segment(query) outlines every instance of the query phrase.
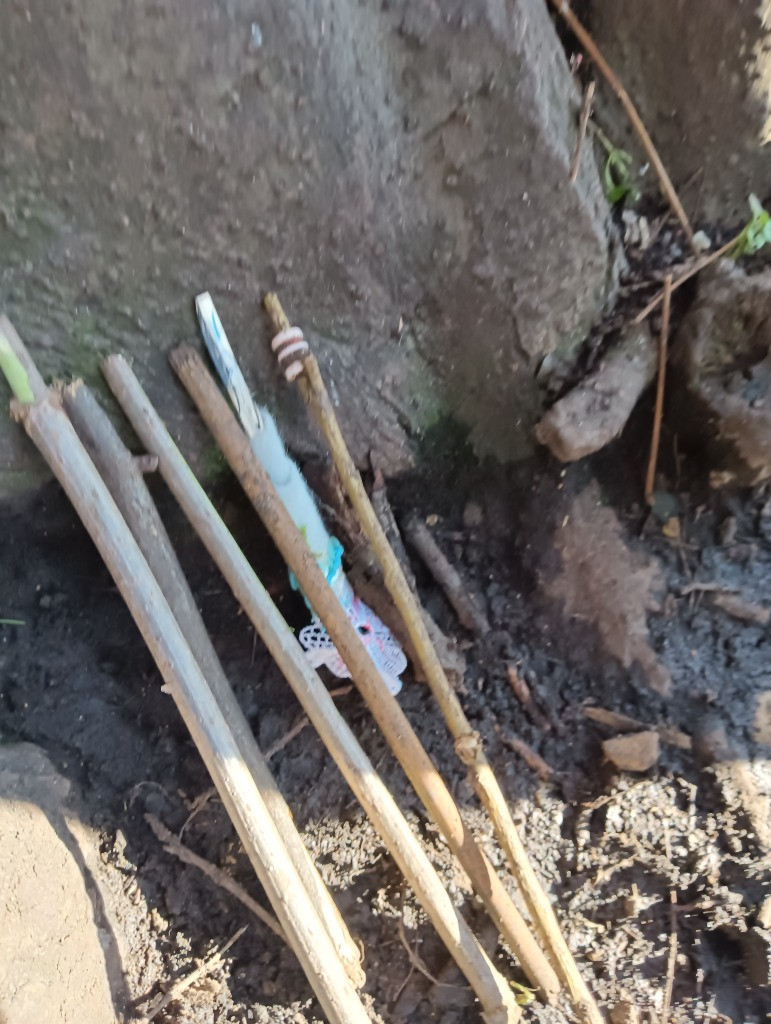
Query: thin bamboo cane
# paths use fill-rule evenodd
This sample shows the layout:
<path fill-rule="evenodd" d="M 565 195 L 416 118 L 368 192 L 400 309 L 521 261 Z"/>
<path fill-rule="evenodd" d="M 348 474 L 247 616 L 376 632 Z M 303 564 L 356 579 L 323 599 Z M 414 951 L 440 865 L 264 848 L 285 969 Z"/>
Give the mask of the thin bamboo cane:
<path fill-rule="evenodd" d="M 471 726 L 456 694 L 447 678 L 428 635 L 418 605 L 378 520 L 346 445 L 315 357 L 311 353 L 303 361 L 303 373 L 296 379 L 317 422 L 325 436 L 343 485 L 382 568 L 386 586 L 403 618 L 429 685 L 454 739 L 457 754 L 473 773 L 478 793 L 488 811 L 513 873 L 519 884 L 533 920 L 560 979 L 567 987 L 573 1001 L 591 1024 L 602 1024 L 603 1018 L 579 970 L 563 936 L 554 911 L 533 867 L 514 823 L 503 793 L 484 752 L 480 736 Z M 264 301 L 276 331 L 286 330 L 290 325 L 277 297 L 270 293 Z"/>
<path fill-rule="evenodd" d="M 247 766 L 275 823 L 285 847 L 355 986 L 360 989 L 366 980 L 361 965 L 361 952 L 351 937 L 343 919 L 300 837 L 287 804 L 279 790 L 235 696 L 212 644 L 167 532 L 136 461 L 123 443 L 109 418 L 88 388 L 79 381 L 62 389 L 62 400 L 68 416 L 142 551 L 232 732 Z"/>
<path fill-rule="evenodd" d="M 62 485 L 101 554 L 161 672 L 216 785 L 280 921 L 329 1020 L 335 1024 L 370 1024 L 370 1019 L 284 847 L 274 823 L 243 760 L 235 740 L 142 553 L 55 395 L 51 393 L 32 404 L 14 403 L 14 412 Z"/>
<path fill-rule="evenodd" d="M 338 711 L 325 686 L 307 662 L 295 638 L 185 462 L 125 360 L 113 355 L 102 364 L 108 383 L 146 449 L 159 458 L 158 469 L 276 661 L 345 778 L 375 826 L 455 960 L 480 1000 L 487 1024 L 514 1024 L 522 1015 L 509 986 L 491 962 L 447 894 L 421 846 L 391 796 Z M 224 404 L 232 431 L 241 442 L 250 461 L 254 459 L 249 443 L 211 378 L 206 375 L 218 398 Z M 302 558 L 324 578 L 306 545 Z M 284 509 L 273 490 L 272 507 Z"/>

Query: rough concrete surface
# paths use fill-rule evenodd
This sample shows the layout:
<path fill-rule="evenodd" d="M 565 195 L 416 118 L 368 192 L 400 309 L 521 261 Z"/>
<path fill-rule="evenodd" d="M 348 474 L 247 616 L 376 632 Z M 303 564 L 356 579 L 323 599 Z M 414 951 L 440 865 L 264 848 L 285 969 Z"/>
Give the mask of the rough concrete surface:
<path fill-rule="evenodd" d="M 39 1024 L 46 1021 L 61 1024 L 114 1024 L 115 1015 L 105 959 L 90 895 L 80 866 L 77 848 L 66 826 L 63 810 L 70 783 L 57 773 L 40 748 L 27 744 L 0 747 L 0 849 L 3 855 L 0 876 L 0 1020 L 5 1024 Z"/>
<path fill-rule="evenodd" d="M 608 214 L 595 163 L 587 153 L 575 186 L 567 181 L 579 96 L 543 0 L 446 0 L 431 4 L 342 0 L 281 4 L 244 0 L 215 5 L 199 0 L 143 0 L 128 7 L 98 0 L 32 1 L 0 7 L 5 66 L 0 81 L 0 305 L 9 313 L 46 376 L 79 374 L 98 384 L 98 357 L 115 349 L 132 356 L 140 377 L 201 470 L 212 471 L 217 459 L 168 370 L 164 354 L 176 343 L 197 337 L 191 300 L 199 290 L 210 289 L 249 380 L 274 407 L 296 450 L 314 449 L 299 401 L 279 380 L 268 349 L 268 327 L 259 302 L 266 289 L 277 288 L 291 316 L 305 327 L 329 378 L 357 459 L 376 447 L 391 470 L 408 464 L 421 431 L 449 414 L 467 425 L 479 446 L 506 457 L 527 448 L 539 401 L 533 375 L 544 353 L 578 344 L 612 287 L 618 258 L 609 248 Z M 40 466 L 29 445 L 3 418 L 0 424 L 0 493 Z"/>
<path fill-rule="evenodd" d="M 771 180 L 771 7 L 767 0 L 703 0 L 699 4 L 688 0 L 593 0 L 590 26 L 596 41 L 629 92 L 657 148 L 689 214 L 696 222 L 748 220 L 747 196 L 751 192 L 767 196 Z M 640 166 L 645 161 L 625 113 L 602 79 L 598 79 L 598 117 L 615 143 L 637 153 Z M 652 192 L 658 188 L 654 173 L 649 170 L 643 183 Z"/>

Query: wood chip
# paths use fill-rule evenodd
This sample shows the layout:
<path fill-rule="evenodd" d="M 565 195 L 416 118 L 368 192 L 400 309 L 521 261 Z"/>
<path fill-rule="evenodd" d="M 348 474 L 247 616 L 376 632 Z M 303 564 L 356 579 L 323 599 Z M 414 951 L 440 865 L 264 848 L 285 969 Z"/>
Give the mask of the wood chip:
<path fill-rule="evenodd" d="M 733 617 L 752 624 L 763 626 L 767 625 L 771 616 L 771 611 L 755 603 L 747 602 L 735 595 L 720 592 L 713 597 L 713 604 L 720 608 Z"/>
<path fill-rule="evenodd" d="M 602 742 L 602 749 L 605 757 L 621 770 L 635 772 L 645 772 L 655 765 L 660 755 L 660 739 L 658 733 L 652 730 L 621 736 Z"/>
<path fill-rule="evenodd" d="M 586 718 L 613 729 L 618 732 L 655 731 L 663 743 L 686 750 L 691 750 L 693 745 L 691 737 L 677 727 L 664 724 L 654 725 L 649 725 L 631 717 L 600 707 L 588 706 L 583 708 L 583 713 Z"/>

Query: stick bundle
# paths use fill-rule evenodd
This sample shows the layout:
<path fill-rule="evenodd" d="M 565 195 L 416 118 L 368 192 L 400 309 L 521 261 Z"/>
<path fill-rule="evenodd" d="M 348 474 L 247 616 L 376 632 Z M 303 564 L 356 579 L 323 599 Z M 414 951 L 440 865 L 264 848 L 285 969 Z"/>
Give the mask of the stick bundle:
<path fill-rule="evenodd" d="M 194 739 L 280 921 L 329 1020 L 338 1024 L 368 1024 L 369 1017 L 299 876 L 287 853 L 273 820 L 248 769 L 232 733 L 142 553 L 55 395 L 51 393 L 29 405 L 15 403 L 14 412 L 58 479 L 86 527 L 129 608 Z"/>
<path fill-rule="evenodd" d="M 113 356 L 103 366 L 109 385 L 146 448 L 158 457 L 160 472 L 274 658 L 347 781 L 383 839 L 450 952 L 478 996 L 487 1024 L 513 1024 L 521 1016 L 510 988 L 493 965 L 448 896 L 422 848 L 389 793 L 336 708 L 326 688 L 306 660 L 294 636 L 209 501 L 144 394 L 135 376 L 122 358 Z M 253 458 L 247 439 L 212 380 L 208 380 L 231 420 L 233 432 Z M 306 548 L 305 560 L 322 575 L 311 553 Z M 273 506 L 284 508 L 273 493 Z"/>
<path fill-rule="evenodd" d="M 380 728 L 430 814 L 468 874 L 475 892 L 484 900 L 495 923 L 511 947 L 532 982 L 550 1002 L 558 997 L 559 984 L 555 973 L 538 946 L 498 876 L 461 817 L 457 805 L 399 705 L 386 686 L 302 536 L 285 509 L 230 408 L 197 353 L 184 345 L 172 354 L 172 363 L 267 529 L 342 656 Z M 153 438 L 143 435 L 120 394 L 116 396 L 148 448 L 160 457 Z"/>

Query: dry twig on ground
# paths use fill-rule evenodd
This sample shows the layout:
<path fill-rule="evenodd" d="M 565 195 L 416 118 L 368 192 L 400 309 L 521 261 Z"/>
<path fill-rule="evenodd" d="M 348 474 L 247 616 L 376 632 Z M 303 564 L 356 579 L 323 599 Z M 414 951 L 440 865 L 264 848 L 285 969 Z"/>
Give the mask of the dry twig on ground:
<path fill-rule="evenodd" d="M 191 986 L 220 965 L 225 954 L 247 930 L 247 926 L 242 926 L 222 948 L 216 951 L 207 958 L 197 967 L 184 977 L 178 979 L 167 992 L 158 998 L 149 1009 L 148 1013 L 145 1019 L 145 1024 L 149 1024 L 159 1013 L 176 1000 Z"/>
<path fill-rule="evenodd" d="M 694 245 L 692 228 L 672 182 L 648 132 L 630 97 L 619 79 L 606 60 L 591 36 L 578 19 L 566 0 L 551 0 L 552 4 L 576 36 L 623 106 L 658 177 L 663 192 L 682 227 L 692 247 Z"/>
<path fill-rule="evenodd" d="M 650 507 L 654 504 L 655 477 L 658 458 L 663 410 L 667 360 L 672 282 L 672 277 L 669 273 L 665 278 L 664 295 L 659 350 L 656 396 L 651 444 L 645 486 L 645 500 Z"/>

